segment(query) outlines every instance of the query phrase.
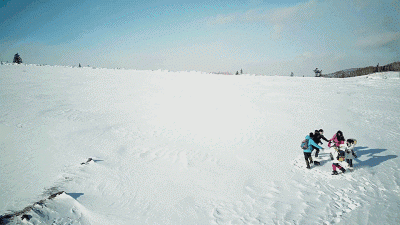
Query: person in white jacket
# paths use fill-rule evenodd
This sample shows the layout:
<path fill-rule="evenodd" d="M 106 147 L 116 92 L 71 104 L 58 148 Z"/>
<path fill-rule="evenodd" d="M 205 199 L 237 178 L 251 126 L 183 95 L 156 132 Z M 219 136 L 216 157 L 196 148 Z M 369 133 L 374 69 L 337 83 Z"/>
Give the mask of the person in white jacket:
<path fill-rule="evenodd" d="M 343 172 L 341 173 L 345 173 L 346 171 L 340 164 L 341 161 L 339 161 L 339 151 L 344 151 L 345 145 L 343 146 L 341 146 L 341 148 L 332 152 L 333 160 L 332 166 L 333 170 L 332 175 L 337 175 L 338 173 L 336 169 L 339 169 Z"/>
<path fill-rule="evenodd" d="M 353 167 L 353 162 L 352 162 L 354 158 L 357 158 L 356 154 L 354 152 L 354 147 L 356 143 L 356 140 L 354 139 L 347 139 L 346 143 L 345 158 L 348 165 L 351 170 Z"/>

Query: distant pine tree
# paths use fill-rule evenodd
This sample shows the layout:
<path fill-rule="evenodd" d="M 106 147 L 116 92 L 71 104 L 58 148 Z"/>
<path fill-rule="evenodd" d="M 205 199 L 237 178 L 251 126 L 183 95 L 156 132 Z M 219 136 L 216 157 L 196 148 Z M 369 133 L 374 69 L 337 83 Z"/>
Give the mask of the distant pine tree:
<path fill-rule="evenodd" d="M 79 62 L 79 67 L 81 67 L 81 64 Z"/>
<path fill-rule="evenodd" d="M 22 60 L 18 53 L 14 55 L 13 63 L 21 64 L 22 62 Z"/>
<path fill-rule="evenodd" d="M 240 73 L 241 74 L 243 74 L 243 70 L 241 68 Z"/>
<path fill-rule="evenodd" d="M 239 72 L 237 70 L 236 75 L 239 75 Z"/>

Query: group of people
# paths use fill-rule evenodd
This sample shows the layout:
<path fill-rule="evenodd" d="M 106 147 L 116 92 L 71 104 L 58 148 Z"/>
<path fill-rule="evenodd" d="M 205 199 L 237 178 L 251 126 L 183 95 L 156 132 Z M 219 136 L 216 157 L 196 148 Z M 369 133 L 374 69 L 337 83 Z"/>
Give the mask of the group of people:
<path fill-rule="evenodd" d="M 328 147 L 332 148 L 331 154 L 331 158 L 333 161 L 332 166 L 333 170 L 332 175 L 338 175 L 338 169 L 344 173 L 347 171 L 339 164 L 343 161 L 346 161 L 348 165 L 352 170 L 353 166 L 353 159 L 357 157 L 354 151 L 354 146 L 356 141 L 353 139 L 345 139 L 341 130 L 337 131 L 332 138 L 328 140 L 323 134 L 324 133 L 323 128 L 319 130 L 315 130 L 313 134 L 312 132 L 306 136 L 307 148 L 303 150 L 307 168 L 310 169 L 310 164 L 319 165 L 319 161 L 313 161 L 311 154 L 314 149 L 315 151 L 315 157 L 319 159 L 319 151 L 325 149 L 319 145 L 323 145 L 322 144 L 321 140 L 328 142 Z"/>

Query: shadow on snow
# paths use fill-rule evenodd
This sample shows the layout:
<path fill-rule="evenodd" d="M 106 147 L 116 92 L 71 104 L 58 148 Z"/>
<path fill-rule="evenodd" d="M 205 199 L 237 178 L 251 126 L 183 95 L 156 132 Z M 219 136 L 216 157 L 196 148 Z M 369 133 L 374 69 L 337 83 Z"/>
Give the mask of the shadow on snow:
<path fill-rule="evenodd" d="M 70 196 L 76 200 L 81 196 L 85 194 L 82 193 L 65 193 Z"/>
<path fill-rule="evenodd" d="M 388 150 L 386 149 L 368 149 L 368 147 L 355 147 L 355 152 L 358 157 L 353 160 L 358 163 L 357 167 L 373 167 L 378 165 L 388 160 L 393 159 L 399 157 L 396 155 L 390 155 L 382 156 L 376 155 Z M 366 157 L 369 159 L 363 161 L 359 159 L 362 156 Z"/>

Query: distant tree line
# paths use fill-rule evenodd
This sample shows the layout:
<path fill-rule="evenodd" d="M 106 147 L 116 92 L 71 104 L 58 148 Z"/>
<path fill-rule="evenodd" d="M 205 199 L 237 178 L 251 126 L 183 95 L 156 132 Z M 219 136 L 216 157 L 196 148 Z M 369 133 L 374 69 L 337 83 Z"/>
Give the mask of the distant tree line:
<path fill-rule="evenodd" d="M 236 71 L 236 74 L 235 75 L 243 74 L 243 70 L 241 69 L 240 71 Z"/>
<path fill-rule="evenodd" d="M 229 75 L 233 75 L 229 72 L 223 72 L 219 71 L 221 72 L 212 72 L 210 73 L 216 74 Z"/>
<path fill-rule="evenodd" d="M 221 74 L 228 75 L 232 75 L 232 73 L 228 72 L 211 72 L 214 74 Z M 239 70 L 241 71 L 237 71 L 233 74 L 238 75 L 243 74 L 243 69 Z"/>
<path fill-rule="evenodd" d="M 376 66 L 374 73 L 375 72 L 379 72 L 396 71 L 400 71 L 400 62 L 395 62 L 387 65 L 381 66 L 380 67 L 378 62 L 377 68 Z"/>
<path fill-rule="evenodd" d="M 379 64 L 376 66 L 370 66 L 368 67 L 351 69 L 339 71 L 329 74 L 325 74 L 321 75 L 321 77 L 332 78 L 340 78 L 353 77 L 366 75 L 378 72 L 399 71 L 400 71 L 400 62 L 396 62 L 382 66 L 379 66 Z"/>

